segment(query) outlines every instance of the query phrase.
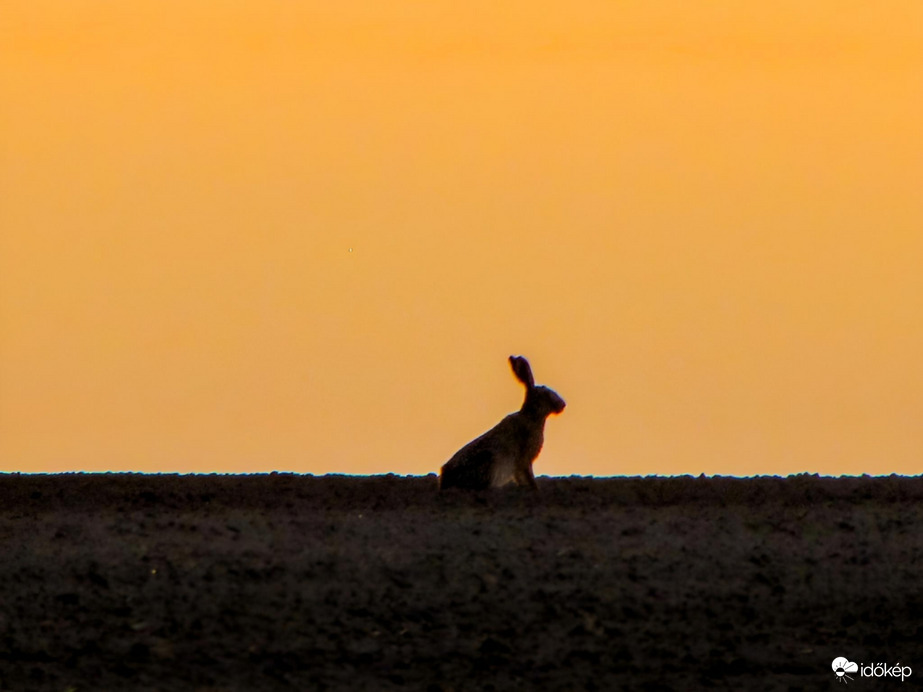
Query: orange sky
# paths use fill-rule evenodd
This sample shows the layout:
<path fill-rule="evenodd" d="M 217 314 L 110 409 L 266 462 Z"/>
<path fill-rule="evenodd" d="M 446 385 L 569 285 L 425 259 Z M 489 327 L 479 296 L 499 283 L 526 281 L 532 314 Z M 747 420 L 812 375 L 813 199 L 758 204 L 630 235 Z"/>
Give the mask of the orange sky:
<path fill-rule="evenodd" d="M 559 390 L 569 408 L 549 423 L 537 474 L 656 474 L 919 473 L 923 462 L 923 5 L 919 0 L 744 3 L 729 1 L 300 2 L 265 0 L 5 0 L 0 23 L 0 471 L 151 471 L 427 473 L 520 404 L 522 393 L 505 359 L 516 352 L 531 358 L 537 380 Z"/>

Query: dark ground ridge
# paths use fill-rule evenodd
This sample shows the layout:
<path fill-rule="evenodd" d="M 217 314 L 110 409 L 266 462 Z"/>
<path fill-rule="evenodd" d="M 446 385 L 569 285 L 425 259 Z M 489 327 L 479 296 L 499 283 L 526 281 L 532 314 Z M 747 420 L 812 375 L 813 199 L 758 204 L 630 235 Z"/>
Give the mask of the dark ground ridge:
<path fill-rule="evenodd" d="M 517 508 L 525 506 L 537 508 L 570 506 L 578 495 L 582 507 L 614 506 L 637 506 L 655 507 L 703 503 L 718 506 L 775 504 L 800 505 L 828 502 L 923 502 L 923 476 L 821 476 L 814 474 L 745 477 L 713 476 L 538 477 L 539 493 L 513 486 L 480 492 L 451 491 L 440 494 L 436 475 L 404 476 L 389 474 L 363 476 L 333 474 L 319 475 L 274 472 L 262 474 L 158 474 L 130 473 L 0 474 L 0 509 L 29 511 L 95 509 L 131 505 L 188 508 L 190 503 L 205 503 L 212 507 L 273 508 L 290 503 L 308 503 L 312 508 L 371 509 L 398 509 L 414 506 L 470 504 Z"/>
<path fill-rule="evenodd" d="M 256 690 L 636 690 L 843 690 L 830 666 L 834 658 L 908 665 L 915 671 L 908 688 L 923 677 L 923 477 L 858 476 L 538 478 L 539 493 L 516 487 L 476 493 L 438 492 L 436 476 L 160 475 L 120 474 L 0 475 L 0 691 L 234 692 Z M 896 689 L 903 683 L 855 679 L 849 690 Z"/>

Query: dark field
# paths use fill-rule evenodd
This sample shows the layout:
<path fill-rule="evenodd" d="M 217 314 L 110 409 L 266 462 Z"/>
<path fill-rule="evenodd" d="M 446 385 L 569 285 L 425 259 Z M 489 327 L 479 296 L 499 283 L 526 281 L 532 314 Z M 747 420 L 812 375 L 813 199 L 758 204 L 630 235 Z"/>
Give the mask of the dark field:
<path fill-rule="evenodd" d="M 849 690 L 902 689 L 923 681 L 923 479 L 918 477 L 848 478 L 625 478 L 600 480 L 539 478 L 539 495 L 515 488 L 477 494 L 437 494 L 435 477 L 318 477 L 275 474 L 258 476 L 152 476 L 130 475 L 0 476 L 0 690 L 389 690 L 839 689 L 832 659 L 911 666 L 911 678 L 868 679 L 854 673 Z"/>

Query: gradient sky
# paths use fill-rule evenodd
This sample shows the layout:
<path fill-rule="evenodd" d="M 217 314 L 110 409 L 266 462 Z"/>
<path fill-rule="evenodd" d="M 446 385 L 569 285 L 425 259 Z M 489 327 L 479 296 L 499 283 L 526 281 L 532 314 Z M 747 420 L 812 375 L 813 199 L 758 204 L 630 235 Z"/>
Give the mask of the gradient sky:
<path fill-rule="evenodd" d="M 99 471 L 428 473 L 522 402 L 506 358 L 515 352 L 531 358 L 537 381 L 559 390 L 569 408 L 548 423 L 538 474 L 918 474 L 923 463 L 923 1 L 787 0 L 768 2 L 654 0 L 309 2 L 285 0 L 4 0 L 0 21 L 0 471 Z"/>

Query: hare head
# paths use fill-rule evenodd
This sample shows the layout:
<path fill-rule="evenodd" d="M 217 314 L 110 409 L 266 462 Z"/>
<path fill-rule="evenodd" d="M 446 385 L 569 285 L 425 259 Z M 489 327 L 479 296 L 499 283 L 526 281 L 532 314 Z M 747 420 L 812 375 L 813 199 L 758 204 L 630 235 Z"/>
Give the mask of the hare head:
<path fill-rule="evenodd" d="M 531 367 L 527 359 L 522 356 L 510 356 L 509 360 L 513 371 L 518 380 L 526 386 L 526 395 L 521 411 L 526 415 L 543 419 L 552 414 L 558 414 L 562 412 L 566 405 L 565 401 L 554 391 L 548 387 L 535 385 Z"/>

